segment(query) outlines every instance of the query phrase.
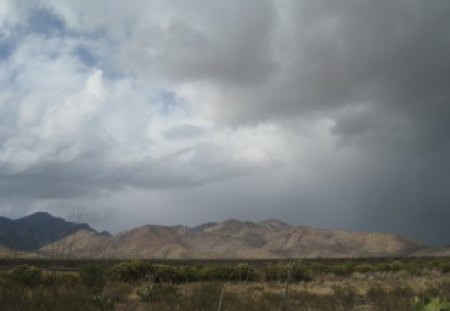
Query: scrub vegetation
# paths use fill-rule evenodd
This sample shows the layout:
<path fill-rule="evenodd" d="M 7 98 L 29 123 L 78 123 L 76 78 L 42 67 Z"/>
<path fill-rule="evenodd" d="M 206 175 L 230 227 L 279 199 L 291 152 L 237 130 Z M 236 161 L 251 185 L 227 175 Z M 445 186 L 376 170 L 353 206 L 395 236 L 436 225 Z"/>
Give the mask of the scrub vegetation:
<path fill-rule="evenodd" d="M 148 261 L 106 261 L 102 262 L 62 261 L 56 266 L 50 266 L 48 262 L 19 263 L 3 269 L 0 275 L 0 310 L 47 310 L 218 310 L 391 310 L 395 311 L 408 310 L 450 310 L 450 258 L 424 258 L 419 259 L 347 260 L 314 260 L 234 262 L 169 262 L 165 263 Z"/>

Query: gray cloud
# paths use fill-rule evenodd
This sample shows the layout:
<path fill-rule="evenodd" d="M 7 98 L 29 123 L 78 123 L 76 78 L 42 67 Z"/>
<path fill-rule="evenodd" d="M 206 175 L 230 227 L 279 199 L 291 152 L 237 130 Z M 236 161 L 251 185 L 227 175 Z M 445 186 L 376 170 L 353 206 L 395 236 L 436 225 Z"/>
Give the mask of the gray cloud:
<path fill-rule="evenodd" d="M 271 1 L 248 1 L 244 2 L 234 1 L 209 3 L 203 1 L 198 7 L 195 1 L 191 3 L 192 7 L 175 8 L 176 14 L 164 25 L 151 23 L 146 27 L 134 29 L 130 38 L 123 43 L 122 59 L 126 68 L 151 76 L 164 77 L 173 81 L 188 80 L 198 80 L 215 81 L 240 87 L 243 84 L 251 84 L 266 80 L 277 68 L 275 64 L 272 37 L 273 26 L 276 20 L 276 11 Z"/>
<path fill-rule="evenodd" d="M 450 4 L 446 1 L 387 0 L 215 1 L 152 2 L 130 1 L 126 7 L 119 1 L 48 1 L 39 3 L 5 1 L 4 12 L 0 11 L 0 81 L 0 193 L 6 215 L 21 215 L 13 209 L 28 210 L 47 209 L 61 215 L 73 204 L 88 202 L 87 214 L 103 228 L 110 226 L 114 230 L 147 221 L 166 223 L 189 223 L 235 217 L 256 219 L 274 217 L 301 224 L 357 230 L 381 230 L 404 233 L 438 243 L 447 243 L 450 194 L 450 88 Z M 97 220 L 111 213 L 103 222 Z"/>

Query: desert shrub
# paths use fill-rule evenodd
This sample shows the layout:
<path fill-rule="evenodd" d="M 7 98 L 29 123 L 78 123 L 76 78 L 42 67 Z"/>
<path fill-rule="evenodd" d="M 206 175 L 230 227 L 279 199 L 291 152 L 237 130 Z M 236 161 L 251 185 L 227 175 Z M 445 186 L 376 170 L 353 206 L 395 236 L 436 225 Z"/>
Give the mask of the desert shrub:
<path fill-rule="evenodd" d="M 116 301 L 110 297 L 105 296 L 101 295 L 95 295 L 91 297 L 90 296 L 89 302 L 99 311 L 111 311 L 115 309 L 115 307 Z"/>
<path fill-rule="evenodd" d="M 353 297 L 346 292 L 340 292 L 336 295 L 322 294 L 315 294 L 302 291 L 294 292 L 289 295 L 289 299 L 287 304 L 283 310 L 297 310 L 302 311 L 319 310 L 323 311 L 354 310 Z M 275 304 L 277 301 L 273 301 L 271 310 L 278 309 L 277 307 L 281 303 Z"/>
<path fill-rule="evenodd" d="M 441 263 L 438 267 L 439 270 L 443 273 L 449 273 L 450 271 L 450 262 L 443 262 L 445 263 Z"/>
<path fill-rule="evenodd" d="M 307 264 L 308 271 L 311 275 L 320 274 L 325 274 L 329 273 L 328 268 L 329 265 L 323 264 L 325 263 L 315 262 L 311 262 Z"/>
<path fill-rule="evenodd" d="M 355 305 L 357 301 L 358 297 L 356 294 L 354 289 L 350 287 L 338 287 L 334 288 L 334 295 L 333 293 L 334 299 L 335 299 L 337 304 L 339 304 L 343 306 L 347 306 L 347 308 L 349 308 Z"/>
<path fill-rule="evenodd" d="M 183 310 L 193 310 L 202 311 L 217 310 L 219 298 L 224 284 L 213 282 L 208 282 L 206 283 L 198 283 L 192 286 L 187 294 L 187 299 L 183 299 Z"/>
<path fill-rule="evenodd" d="M 355 270 L 355 264 L 350 262 L 346 263 L 329 265 L 327 268 L 328 273 L 331 273 L 337 276 L 350 276 Z"/>
<path fill-rule="evenodd" d="M 181 296 L 180 291 L 176 286 L 168 285 L 157 284 L 153 284 L 143 288 L 138 289 L 136 293 L 140 298 L 144 302 L 161 302 L 159 303 L 168 302 L 175 303 L 179 301 Z"/>
<path fill-rule="evenodd" d="M 42 270 L 34 266 L 28 265 L 20 265 L 11 270 L 9 274 L 10 278 L 19 284 L 25 286 L 29 286 L 31 287 L 39 285 L 42 281 Z"/>
<path fill-rule="evenodd" d="M 280 294 L 269 291 L 264 291 L 261 295 L 253 304 L 255 306 L 254 310 L 258 310 L 257 308 L 259 308 L 262 310 L 274 310 L 275 306 L 277 311 L 278 310 L 280 305 L 281 299 L 281 298 Z"/>
<path fill-rule="evenodd" d="M 450 311 L 450 303 L 443 301 L 439 298 L 428 298 L 428 297 L 424 299 L 416 299 L 413 310 L 420 311 L 432 311 L 436 310 L 441 311 Z"/>
<path fill-rule="evenodd" d="M 130 294 L 135 291 L 135 289 L 133 285 L 121 282 L 117 282 L 115 283 L 109 283 L 105 288 L 103 292 L 103 296 L 108 298 L 116 302 L 125 302 Z"/>
<path fill-rule="evenodd" d="M 311 278 L 311 276 L 318 274 L 333 274 L 336 276 L 349 276 L 355 272 L 365 273 L 372 271 L 373 267 L 369 264 L 359 264 L 352 262 L 339 262 L 329 263 L 313 262 L 311 263 L 297 263 L 302 269 L 307 277 Z"/>
<path fill-rule="evenodd" d="M 442 299 L 443 298 L 449 301 L 450 301 L 450 281 L 446 281 L 436 285 L 439 287 L 439 297 L 440 295 Z"/>
<path fill-rule="evenodd" d="M 187 281 L 187 276 L 182 272 L 186 271 L 175 266 L 165 265 L 159 264 L 161 265 L 155 265 L 153 268 L 153 272 L 149 275 L 153 281 L 153 282 L 160 283 L 180 283 L 186 281 Z"/>
<path fill-rule="evenodd" d="M 278 264 L 274 264 L 272 265 L 268 265 L 263 268 L 264 278 L 267 281 L 277 281 L 281 282 L 288 279 L 288 271 L 285 265 Z"/>
<path fill-rule="evenodd" d="M 405 266 L 402 262 L 398 261 L 394 261 L 392 262 L 384 263 L 375 265 L 374 270 L 380 272 L 396 272 L 400 271 L 405 270 Z"/>
<path fill-rule="evenodd" d="M 236 267 L 237 271 L 237 277 L 236 281 L 251 281 L 251 282 L 255 281 L 259 281 L 261 278 L 261 276 L 256 269 L 248 264 L 240 264 Z"/>
<path fill-rule="evenodd" d="M 113 266 L 110 271 L 113 278 L 123 281 L 128 282 L 134 281 L 145 278 L 150 274 L 154 272 L 154 267 L 150 264 L 145 262 L 139 261 L 129 261 L 127 262 L 123 262 Z"/>
<path fill-rule="evenodd" d="M 11 311 L 77 311 L 81 310 L 86 311 L 94 311 L 99 310 L 89 300 L 89 295 L 84 286 L 73 286 L 69 288 L 60 286 L 38 287 L 26 287 L 13 282 L 7 282 L 0 285 L 0 310 Z"/>
<path fill-rule="evenodd" d="M 238 279 L 238 271 L 236 267 L 225 265 L 206 265 L 200 267 L 198 271 L 201 280 L 216 281 L 229 281 Z"/>
<path fill-rule="evenodd" d="M 201 276 L 199 272 L 201 266 L 199 265 L 195 265 L 197 266 L 180 266 L 179 269 L 182 276 L 184 282 L 194 282 L 199 281 L 201 280 Z"/>
<path fill-rule="evenodd" d="M 105 284 L 105 273 L 103 269 L 103 268 L 97 266 L 91 265 L 86 267 L 81 270 L 80 275 L 81 280 L 85 286 L 86 285 L 89 289 L 91 289 L 93 293 L 97 295 L 101 294 L 104 288 Z"/>
<path fill-rule="evenodd" d="M 213 264 L 189 266 L 178 266 L 163 264 L 152 265 L 144 262 L 134 261 L 130 262 L 123 262 L 112 267 L 110 272 L 113 279 L 128 282 L 145 278 L 156 283 L 174 283 L 176 284 L 185 282 L 208 281 L 255 281 L 260 279 L 260 275 L 256 269 L 248 265 L 229 265 Z M 299 275 L 300 271 L 296 271 L 296 277 Z"/>
<path fill-rule="evenodd" d="M 427 265 L 424 265 L 419 262 L 413 261 L 409 261 L 411 262 L 403 262 L 401 265 L 401 270 L 409 273 L 412 275 L 418 275 L 422 273 L 427 267 Z"/>
<path fill-rule="evenodd" d="M 259 280 L 260 276 L 255 268 L 248 265 L 227 265 L 213 264 L 189 266 L 175 266 L 159 264 L 153 266 L 153 270 L 149 275 L 150 279 L 158 283 L 177 283 L 203 281 L 252 281 Z"/>
<path fill-rule="evenodd" d="M 222 310 L 245 311 L 264 311 L 279 310 L 280 296 L 275 294 L 267 295 L 264 293 L 260 295 L 252 295 L 252 293 L 244 289 L 240 292 L 227 291 L 225 287 L 222 304 Z M 217 303 L 220 297 L 217 297 L 216 305 Z M 215 305 L 211 306 L 214 307 Z"/>
<path fill-rule="evenodd" d="M 291 269 L 291 281 L 295 282 L 306 281 L 310 281 L 311 279 L 310 273 L 306 266 L 301 264 L 302 263 L 295 263 Z"/>
<path fill-rule="evenodd" d="M 307 281 L 311 281 L 310 271 L 307 267 L 299 263 L 294 263 L 292 264 L 276 264 L 265 266 L 262 270 L 264 277 L 265 281 L 275 281 L 284 282 L 289 281 L 294 282 Z"/>
<path fill-rule="evenodd" d="M 72 273 L 51 273 L 53 274 L 46 275 L 43 279 L 43 284 L 46 286 L 74 286 L 80 283 L 80 277 L 78 274 Z"/>
<path fill-rule="evenodd" d="M 393 311 L 410 310 L 413 302 L 414 294 L 410 288 L 406 287 L 397 287 L 392 289 L 377 287 L 373 287 L 368 291 L 366 296 L 371 305 L 374 311 L 387 311 L 391 310 Z"/>
<path fill-rule="evenodd" d="M 391 263 L 390 263 L 389 267 L 389 271 L 395 272 L 405 270 L 406 266 L 406 264 L 400 261 L 395 261 Z"/>
<path fill-rule="evenodd" d="M 355 272 L 364 273 L 368 273 L 374 271 L 374 269 L 373 265 L 365 264 L 362 264 L 355 266 L 354 269 Z"/>

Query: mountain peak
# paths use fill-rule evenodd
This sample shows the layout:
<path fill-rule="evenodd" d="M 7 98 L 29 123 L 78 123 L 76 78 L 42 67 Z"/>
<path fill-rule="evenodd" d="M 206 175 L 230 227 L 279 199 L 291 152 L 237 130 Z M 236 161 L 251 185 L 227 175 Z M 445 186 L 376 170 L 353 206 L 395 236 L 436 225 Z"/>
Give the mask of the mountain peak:
<path fill-rule="evenodd" d="M 26 216 L 21 219 L 37 219 L 35 218 L 46 219 L 44 218 L 50 219 L 57 218 L 46 212 L 42 211 L 38 211 L 38 212 L 33 213 Z"/>
<path fill-rule="evenodd" d="M 194 227 L 191 229 L 194 230 L 196 232 L 202 232 L 208 229 L 217 225 L 219 223 L 215 222 L 207 222 Z"/>
<path fill-rule="evenodd" d="M 221 222 L 220 225 L 235 225 L 242 224 L 243 222 L 237 219 L 233 218 L 228 218 L 230 219 L 226 219 L 226 220 Z"/>
<path fill-rule="evenodd" d="M 61 218 L 55 217 L 46 212 L 39 211 L 21 218 L 7 221 L 7 225 L 0 226 L 0 244 L 12 249 L 27 251 L 33 251 L 38 249 L 44 245 L 54 242 L 81 230 L 85 230 L 98 233 L 88 225 L 84 223 L 69 222 Z"/>
<path fill-rule="evenodd" d="M 289 228 L 291 226 L 286 223 L 277 219 L 271 218 L 269 219 L 267 219 L 258 223 L 259 225 L 269 229 L 278 230 L 284 230 Z"/>
<path fill-rule="evenodd" d="M 239 231 L 247 231 L 255 229 L 259 226 L 253 222 L 249 221 L 242 221 L 232 218 L 226 220 L 221 222 L 215 226 L 213 226 L 205 230 L 209 232 L 214 231 L 214 232 L 231 233 Z"/>

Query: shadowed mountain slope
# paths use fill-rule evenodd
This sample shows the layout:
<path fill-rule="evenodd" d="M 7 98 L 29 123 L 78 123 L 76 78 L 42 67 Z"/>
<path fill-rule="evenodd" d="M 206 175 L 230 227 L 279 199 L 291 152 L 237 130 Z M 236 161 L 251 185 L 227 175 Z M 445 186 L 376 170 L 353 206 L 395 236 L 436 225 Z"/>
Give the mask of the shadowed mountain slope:
<path fill-rule="evenodd" d="M 72 235 L 79 230 L 84 230 L 96 233 L 97 232 L 86 224 L 82 223 L 69 222 L 63 219 L 55 217 L 45 212 L 39 212 L 19 219 L 9 219 L 4 217 L 0 217 L 0 244 L 9 249 L 25 251 L 34 251 L 44 246 L 60 240 Z"/>

